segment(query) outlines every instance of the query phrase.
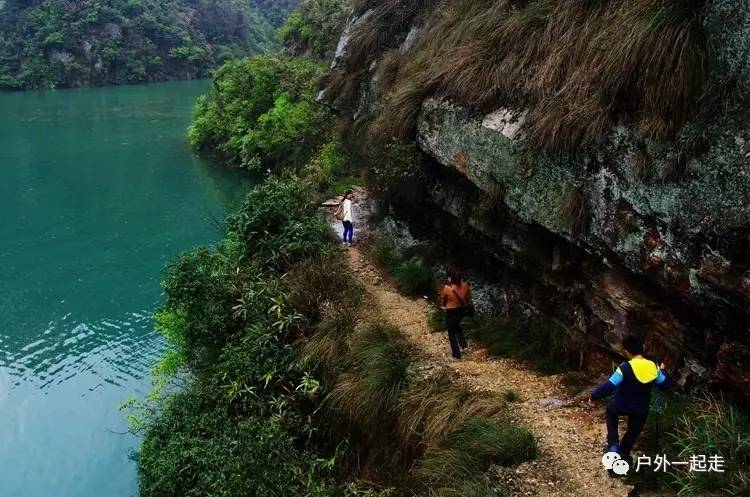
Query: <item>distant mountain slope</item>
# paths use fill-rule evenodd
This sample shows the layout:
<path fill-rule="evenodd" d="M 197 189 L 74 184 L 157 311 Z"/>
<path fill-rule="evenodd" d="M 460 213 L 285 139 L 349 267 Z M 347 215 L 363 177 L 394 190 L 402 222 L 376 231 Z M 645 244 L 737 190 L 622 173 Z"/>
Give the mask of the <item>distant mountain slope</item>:
<path fill-rule="evenodd" d="M 300 0 L 251 0 L 251 4 L 267 18 L 273 25 L 278 27 L 284 22 L 290 11 L 296 7 L 300 2 Z"/>
<path fill-rule="evenodd" d="M 0 88 L 14 89 L 68 87 L 117 84 L 201 77 L 228 59 L 269 50 L 275 47 L 276 40 L 274 24 L 294 2 L 264 2 L 274 7 L 266 9 L 262 2 L 253 0 L 90 0 L 8 0 L 4 3 L 0 0 Z"/>

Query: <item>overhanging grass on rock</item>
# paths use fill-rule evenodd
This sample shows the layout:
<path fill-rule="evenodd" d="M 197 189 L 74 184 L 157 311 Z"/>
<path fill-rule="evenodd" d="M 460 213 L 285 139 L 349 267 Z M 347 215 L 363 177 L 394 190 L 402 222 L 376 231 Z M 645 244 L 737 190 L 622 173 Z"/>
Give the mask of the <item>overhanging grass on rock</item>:
<path fill-rule="evenodd" d="M 582 142 L 598 142 L 614 123 L 624 122 L 633 125 L 644 136 L 665 140 L 673 138 L 694 111 L 709 78 L 709 46 L 702 22 L 706 0 L 649 0 L 594 2 L 535 0 L 523 3 L 510 0 L 444 0 L 440 2 L 404 1 L 360 3 L 361 12 L 369 11 L 374 20 L 361 23 L 352 36 L 345 72 L 352 74 L 368 65 L 413 24 L 421 29 L 418 46 L 410 51 L 408 63 L 399 63 L 398 77 L 386 80 L 396 91 L 385 96 L 379 131 L 399 137 L 409 137 L 422 98 L 429 95 L 446 96 L 469 107 L 486 111 L 502 106 L 530 109 L 525 125 L 533 142 L 549 150 L 570 152 Z M 388 20 L 399 11 L 403 16 L 398 23 Z M 391 123 L 386 116 L 400 116 Z"/>

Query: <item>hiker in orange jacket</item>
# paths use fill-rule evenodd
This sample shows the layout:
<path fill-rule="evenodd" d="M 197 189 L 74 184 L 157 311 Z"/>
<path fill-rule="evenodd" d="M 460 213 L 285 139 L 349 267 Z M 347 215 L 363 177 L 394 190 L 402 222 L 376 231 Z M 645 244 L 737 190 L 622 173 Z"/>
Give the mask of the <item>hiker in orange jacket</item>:
<path fill-rule="evenodd" d="M 461 272 L 457 269 L 452 269 L 449 273 L 447 281 L 442 291 L 441 306 L 446 312 L 445 323 L 448 332 L 452 355 L 456 359 L 461 359 L 463 350 L 469 347 L 461 326 L 462 320 L 466 317 L 473 314 L 473 305 L 471 295 L 471 291 L 469 283 L 465 281 Z"/>

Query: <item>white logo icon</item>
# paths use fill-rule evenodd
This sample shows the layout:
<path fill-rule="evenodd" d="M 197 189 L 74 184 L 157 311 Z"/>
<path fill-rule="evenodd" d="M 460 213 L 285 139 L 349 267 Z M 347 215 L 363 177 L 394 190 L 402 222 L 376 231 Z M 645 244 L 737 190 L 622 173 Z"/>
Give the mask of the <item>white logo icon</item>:
<path fill-rule="evenodd" d="M 630 468 L 628 462 L 621 458 L 621 456 L 616 452 L 607 452 L 602 458 L 602 464 L 606 470 L 612 470 L 616 474 L 622 476 L 627 474 Z"/>

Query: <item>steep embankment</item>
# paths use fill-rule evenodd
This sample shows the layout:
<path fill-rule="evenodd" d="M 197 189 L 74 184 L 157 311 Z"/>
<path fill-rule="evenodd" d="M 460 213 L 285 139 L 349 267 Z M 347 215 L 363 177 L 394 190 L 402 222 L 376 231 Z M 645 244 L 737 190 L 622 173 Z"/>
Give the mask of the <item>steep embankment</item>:
<path fill-rule="evenodd" d="M 748 326 L 750 322 L 750 180 L 746 129 L 750 75 L 750 9 L 747 4 L 722 1 L 655 0 L 593 2 L 489 1 L 358 1 L 344 32 L 321 96 L 352 121 L 353 139 L 366 150 L 392 138 L 417 144 L 425 155 L 419 174 L 403 177 L 413 184 L 410 198 L 390 198 L 398 214 L 413 220 L 412 227 L 426 237 L 454 240 L 475 257 L 466 259 L 490 279 L 503 279 L 503 302 L 513 308 L 532 308 L 559 321 L 571 337 L 585 337 L 584 364 L 597 369 L 608 363 L 626 329 L 648 330 L 649 352 L 666 358 L 679 369 L 683 382 L 716 381 L 750 395 L 750 379 L 744 366 L 750 357 Z"/>
<path fill-rule="evenodd" d="M 270 50 L 276 46 L 275 28 L 295 2 L 283 2 L 264 12 L 266 2 L 251 2 L 247 0 L 230 0 L 210 1 L 198 0 L 138 1 L 110 0 L 98 2 L 71 2 L 55 0 L 31 1 L 8 0 L 0 3 L 0 88 L 16 89 L 70 87 L 117 84 L 203 77 L 208 75 L 209 70 L 229 59 Z"/>

